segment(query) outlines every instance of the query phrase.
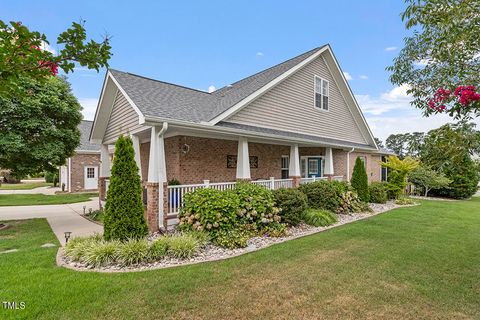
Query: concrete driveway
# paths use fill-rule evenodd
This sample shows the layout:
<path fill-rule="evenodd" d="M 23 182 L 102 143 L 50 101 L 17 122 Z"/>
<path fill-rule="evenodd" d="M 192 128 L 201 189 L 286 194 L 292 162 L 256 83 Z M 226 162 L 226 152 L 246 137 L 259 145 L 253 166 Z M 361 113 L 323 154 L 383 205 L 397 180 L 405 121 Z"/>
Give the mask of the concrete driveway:
<path fill-rule="evenodd" d="M 80 216 L 83 212 L 83 207 L 86 206 L 86 211 L 90 208 L 94 210 L 98 209 L 98 198 L 92 198 L 92 201 L 78 203 L 59 205 L 18 206 L 12 207 L 0 207 L 0 221 L 9 220 L 16 220 L 38 218 L 46 218 L 63 247 L 65 243 L 64 231 L 68 231 L 72 232 L 72 237 L 90 235 L 103 232 L 103 227 Z"/>
<path fill-rule="evenodd" d="M 54 195 L 57 191 L 61 191 L 61 188 L 57 187 L 51 187 L 45 186 L 47 187 L 40 187 L 28 190 L 0 190 L 0 194 L 37 194 Z"/>

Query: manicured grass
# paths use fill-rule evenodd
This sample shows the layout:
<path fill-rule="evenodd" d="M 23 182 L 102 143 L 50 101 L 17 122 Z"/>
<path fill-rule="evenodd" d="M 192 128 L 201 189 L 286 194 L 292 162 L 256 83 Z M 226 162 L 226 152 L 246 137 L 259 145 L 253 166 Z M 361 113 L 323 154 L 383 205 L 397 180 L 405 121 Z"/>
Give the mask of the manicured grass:
<path fill-rule="evenodd" d="M 29 190 L 40 187 L 50 186 L 54 185 L 52 183 L 40 182 L 30 182 L 32 183 L 28 183 L 8 184 L 3 184 L 0 186 L 0 190 Z"/>
<path fill-rule="evenodd" d="M 61 194 L 55 195 L 33 194 L 20 194 L 4 195 L 0 195 L 0 206 L 15 206 L 38 205 L 60 204 L 73 203 L 87 201 L 91 198 L 99 195 L 96 193 L 84 193 L 80 194 Z"/>
<path fill-rule="evenodd" d="M 71 319 L 353 319 L 480 319 L 480 197 L 473 200 L 457 202 L 423 201 L 421 206 L 398 209 L 375 217 L 288 242 L 235 258 L 217 262 L 153 271 L 123 274 L 104 274 L 72 271 L 55 266 L 56 248 L 39 248 L 45 242 L 57 243 L 45 220 L 33 220 L 15 223 L 11 229 L 0 232 L 0 250 L 17 248 L 21 251 L 0 256 L 0 273 L 2 277 L 1 301 L 26 301 L 26 310 L 8 311 L 0 309 L 0 318 Z"/>

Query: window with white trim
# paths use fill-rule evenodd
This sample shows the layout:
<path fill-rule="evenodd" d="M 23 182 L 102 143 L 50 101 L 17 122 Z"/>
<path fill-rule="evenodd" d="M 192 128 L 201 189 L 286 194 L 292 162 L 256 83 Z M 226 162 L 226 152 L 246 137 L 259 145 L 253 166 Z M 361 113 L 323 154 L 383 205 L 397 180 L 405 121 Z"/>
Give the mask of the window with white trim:
<path fill-rule="evenodd" d="M 87 178 L 95 178 L 95 168 L 91 167 L 87 167 Z"/>
<path fill-rule="evenodd" d="M 282 156 L 281 161 L 281 175 L 282 179 L 288 179 L 289 177 L 289 156 Z"/>
<path fill-rule="evenodd" d="M 322 110 L 328 111 L 329 109 L 329 82 L 326 80 L 319 77 L 315 76 L 315 107 Z"/>

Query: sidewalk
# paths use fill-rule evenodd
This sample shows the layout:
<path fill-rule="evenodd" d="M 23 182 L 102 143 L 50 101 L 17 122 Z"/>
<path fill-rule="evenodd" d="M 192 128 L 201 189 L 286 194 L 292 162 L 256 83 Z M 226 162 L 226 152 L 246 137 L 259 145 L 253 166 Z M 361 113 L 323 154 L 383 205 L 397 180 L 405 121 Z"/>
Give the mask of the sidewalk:
<path fill-rule="evenodd" d="M 98 197 L 90 201 L 78 203 L 58 205 L 25 206 L 9 207 L 0 207 L 0 221 L 9 220 L 16 220 L 38 218 L 46 218 L 63 247 L 65 243 L 64 231 L 68 231 L 72 232 L 71 237 L 90 235 L 103 232 L 103 227 L 87 220 L 79 215 L 83 213 L 83 208 L 85 205 L 87 211 L 91 208 L 97 211 L 99 202 Z"/>

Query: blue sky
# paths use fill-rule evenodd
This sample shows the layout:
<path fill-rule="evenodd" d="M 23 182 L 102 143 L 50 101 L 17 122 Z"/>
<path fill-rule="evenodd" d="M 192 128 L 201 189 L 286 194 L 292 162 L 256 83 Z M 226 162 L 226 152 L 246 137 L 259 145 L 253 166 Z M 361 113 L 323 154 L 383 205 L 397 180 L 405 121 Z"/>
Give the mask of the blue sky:
<path fill-rule="evenodd" d="M 0 19 L 20 21 L 33 30 L 42 31 L 51 40 L 53 50 L 57 49 L 53 40 L 74 21 L 85 20 L 88 36 L 98 40 L 106 33 L 112 37 L 113 56 L 110 62 L 112 68 L 126 71 L 207 91 L 210 86 L 221 87 L 325 43 L 330 43 L 344 72 L 348 73 L 349 83 L 359 102 L 375 135 L 384 138 L 394 132 L 422 131 L 437 127 L 450 119 L 441 115 L 423 120 L 419 111 L 410 108 L 404 88 L 396 88 L 389 83 L 386 68 L 397 54 L 407 33 L 399 16 L 404 8 L 404 2 L 391 0 L 345 1 L 284 1 L 280 0 L 234 1 L 36 1 L 3 0 Z M 72 74 L 68 75 L 74 93 L 84 107 L 84 117 L 92 120 L 106 70 L 99 73 L 79 68 Z"/>

